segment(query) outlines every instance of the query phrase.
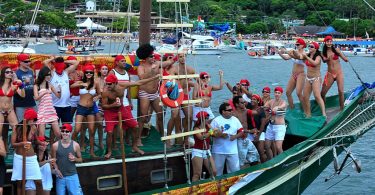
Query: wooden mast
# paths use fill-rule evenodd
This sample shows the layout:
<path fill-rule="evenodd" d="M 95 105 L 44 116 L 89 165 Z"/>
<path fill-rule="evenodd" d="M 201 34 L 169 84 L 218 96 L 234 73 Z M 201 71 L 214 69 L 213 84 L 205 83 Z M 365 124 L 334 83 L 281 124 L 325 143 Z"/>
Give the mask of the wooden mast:
<path fill-rule="evenodd" d="M 151 18 L 151 9 L 152 1 L 150 0 L 140 0 L 140 16 L 139 21 L 140 25 L 139 30 L 139 45 L 145 44 L 150 42 Z"/>

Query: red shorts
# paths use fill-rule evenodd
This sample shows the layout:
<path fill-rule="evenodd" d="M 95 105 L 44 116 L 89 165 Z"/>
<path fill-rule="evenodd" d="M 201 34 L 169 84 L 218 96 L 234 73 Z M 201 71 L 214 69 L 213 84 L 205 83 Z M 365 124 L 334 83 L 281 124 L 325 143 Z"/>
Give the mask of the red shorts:
<path fill-rule="evenodd" d="M 189 94 L 187 94 L 183 93 L 184 97 L 183 100 L 189 100 Z"/>
<path fill-rule="evenodd" d="M 119 110 L 122 114 L 123 128 L 125 130 L 129 128 L 133 128 L 138 126 L 138 125 L 137 121 L 133 118 L 131 111 L 131 107 L 129 106 L 123 106 L 118 110 L 104 110 L 104 117 L 106 125 L 106 129 L 105 127 L 106 132 L 113 132 L 114 127 L 117 125 L 118 125 L 118 114 Z"/>

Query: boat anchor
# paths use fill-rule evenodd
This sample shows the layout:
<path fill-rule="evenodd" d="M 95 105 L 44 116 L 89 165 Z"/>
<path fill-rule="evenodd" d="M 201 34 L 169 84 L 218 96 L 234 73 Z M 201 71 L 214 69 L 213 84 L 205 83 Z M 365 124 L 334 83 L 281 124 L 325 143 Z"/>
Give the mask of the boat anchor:
<path fill-rule="evenodd" d="M 354 156 L 349 149 L 343 146 L 341 146 L 346 153 L 346 155 L 340 166 L 339 167 L 339 163 L 336 150 L 336 145 L 333 149 L 333 158 L 334 156 L 333 163 L 335 171 L 334 173 L 325 179 L 325 183 L 326 182 L 333 178 L 341 173 L 343 169 L 350 165 L 352 163 L 353 163 L 352 167 L 359 173 L 361 172 L 361 162 L 355 157 Z M 352 160 L 350 162 L 346 164 L 346 163 L 349 158 Z"/>

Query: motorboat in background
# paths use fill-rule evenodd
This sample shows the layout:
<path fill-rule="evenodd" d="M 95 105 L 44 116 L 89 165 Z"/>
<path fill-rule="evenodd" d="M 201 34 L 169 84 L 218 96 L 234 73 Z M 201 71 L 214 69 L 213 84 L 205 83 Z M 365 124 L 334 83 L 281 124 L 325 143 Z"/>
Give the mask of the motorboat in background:
<path fill-rule="evenodd" d="M 4 39 L 0 39 L 0 53 L 23 53 L 34 54 L 36 53 L 34 49 L 27 47 L 27 45 L 25 45 L 21 39 L 13 38 L 2 38 Z"/>
<path fill-rule="evenodd" d="M 65 36 L 55 37 L 55 40 L 58 46 L 58 48 L 61 53 L 72 54 L 81 54 L 92 53 L 96 53 L 99 51 L 104 50 L 104 47 L 100 46 L 97 46 L 97 38 L 95 37 L 79 37 L 72 35 L 67 35 Z"/>
<path fill-rule="evenodd" d="M 333 43 L 338 46 L 343 54 L 347 56 L 354 57 L 371 57 L 375 56 L 375 52 L 374 49 L 375 45 L 375 41 L 334 41 Z"/>

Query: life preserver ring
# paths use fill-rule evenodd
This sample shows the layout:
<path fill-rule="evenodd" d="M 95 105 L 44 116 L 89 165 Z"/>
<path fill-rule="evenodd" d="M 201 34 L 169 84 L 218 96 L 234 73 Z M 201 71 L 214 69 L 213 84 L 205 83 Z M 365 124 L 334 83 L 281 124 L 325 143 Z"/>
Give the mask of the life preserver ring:
<path fill-rule="evenodd" d="M 167 106 L 172 108 L 176 108 L 182 104 L 184 98 L 184 94 L 182 89 L 180 85 L 177 83 L 176 83 L 178 86 L 178 98 L 175 100 L 170 99 L 167 93 L 168 88 L 167 90 L 166 83 L 170 80 L 167 80 L 163 81 L 160 87 L 160 88 L 159 92 L 162 103 Z"/>
<path fill-rule="evenodd" d="M 357 55 L 357 52 L 354 52 L 354 55 Z"/>

